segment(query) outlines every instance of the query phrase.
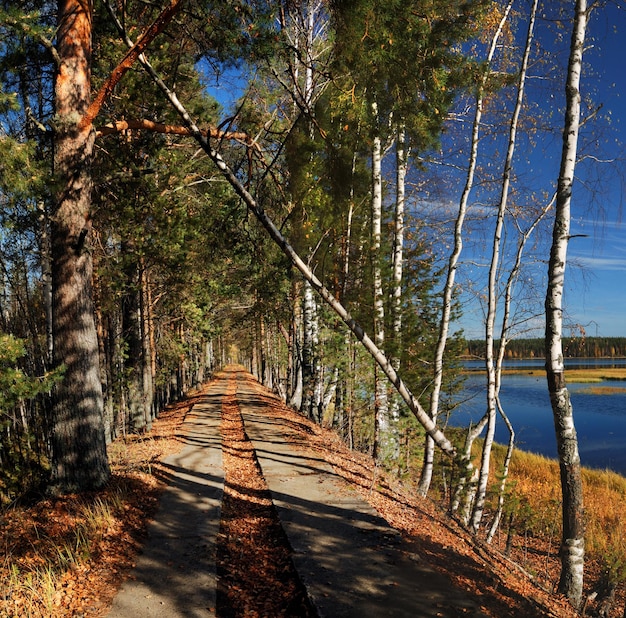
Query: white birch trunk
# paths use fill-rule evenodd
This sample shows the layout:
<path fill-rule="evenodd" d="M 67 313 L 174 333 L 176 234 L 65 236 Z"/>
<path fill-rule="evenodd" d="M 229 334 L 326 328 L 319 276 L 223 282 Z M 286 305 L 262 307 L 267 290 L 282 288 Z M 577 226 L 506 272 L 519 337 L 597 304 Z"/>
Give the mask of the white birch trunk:
<path fill-rule="evenodd" d="M 498 501 L 495 515 L 486 538 L 487 544 L 491 543 L 499 526 L 503 512 L 505 492 L 511 459 L 513 454 L 515 441 L 515 432 L 513 427 L 502 407 L 498 396 L 497 403 L 499 411 L 509 431 L 509 440 L 507 446 L 507 450 L 503 464 L 501 478 L 498 493 Z"/>
<path fill-rule="evenodd" d="M 294 279 L 292 282 L 290 298 L 292 305 L 292 317 L 290 329 L 291 345 L 291 375 L 289 405 L 296 410 L 300 410 L 302 405 L 303 389 L 302 354 L 301 346 L 302 336 L 302 314 L 300 298 L 300 291 L 302 287 L 302 281 Z"/>
<path fill-rule="evenodd" d="M 332 370 L 331 376 L 325 389 L 323 395 L 321 403 L 321 417 L 323 418 L 324 414 L 331 402 L 336 393 L 339 379 L 339 367 L 335 366 Z"/>
<path fill-rule="evenodd" d="M 403 265 L 405 201 L 407 164 L 408 160 L 406 131 L 403 127 L 399 127 L 396 148 L 396 197 L 394 221 L 394 236 L 392 262 L 392 288 L 391 299 L 393 352 L 390 359 L 396 371 L 400 370 L 402 343 L 402 299 Z M 394 430 L 394 446 L 397 450 L 392 454 L 395 460 L 399 459 L 399 432 L 398 427 L 400 415 L 400 401 L 397 396 L 391 395 L 389 403 L 389 411 L 390 421 Z"/>
<path fill-rule="evenodd" d="M 555 426 L 562 487 L 562 517 L 561 574 L 558 590 L 567 597 L 574 608 L 579 608 L 582 601 L 584 565 L 584 520 L 581 469 L 573 412 L 565 379 L 562 340 L 564 282 L 569 238 L 571 197 L 576 163 L 578 137 L 580 124 L 580 85 L 583 51 L 588 17 L 586 0 L 576 0 L 566 87 L 566 108 L 563 133 L 563 148 L 557 190 L 556 208 L 552 244 L 548 269 L 548 282 L 545 305 L 546 313 L 546 372 Z"/>
<path fill-rule="evenodd" d="M 303 344 L 302 355 L 303 377 L 303 394 L 301 411 L 312 420 L 319 422 L 319 410 L 322 390 L 320 365 L 318 352 L 319 344 L 319 327 L 316 302 L 311 285 L 305 281 L 304 287 L 302 319 L 303 323 Z"/>
<path fill-rule="evenodd" d="M 535 0 L 530 15 L 524 52 L 518 81 L 516 102 L 510 123 L 507 150 L 505 158 L 501 190 L 494 232 L 488 282 L 488 302 L 485 333 L 485 355 L 487 379 L 487 430 L 483 445 L 477 490 L 473 508 L 471 528 L 476 534 L 482 521 L 491 463 L 491 452 L 496 429 L 497 401 L 499 390 L 499 377 L 507 339 L 501 339 L 498 362 L 494 358 L 494 337 L 498 300 L 498 275 L 503 231 L 507 208 L 513 160 L 516 143 L 517 128 L 523 101 L 527 69 L 533 38 L 537 0 Z"/>
<path fill-rule="evenodd" d="M 472 482 L 476 480 L 474 467 L 471 458 L 472 447 L 476 439 L 479 437 L 487 423 L 487 416 L 486 413 L 474 427 L 469 427 L 465 441 L 462 459 L 464 467 L 454 492 L 450 511 L 453 513 L 457 512 L 463 499 L 464 506 L 462 513 L 462 520 L 465 526 L 468 524 L 471 513 L 471 507 L 473 500 Z"/>
<path fill-rule="evenodd" d="M 449 258 L 446 279 L 444 286 L 439 334 L 435 353 L 434 366 L 433 387 L 431 392 L 429 413 L 433 422 L 437 420 L 443 375 L 443 360 L 448 336 L 454 291 L 456 272 L 463 245 L 463 228 L 467 211 L 469 196 L 473 186 L 478 156 L 478 147 L 483 105 L 483 91 L 489 75 L 489 69 L 487 69 L 481 81 L 477 98 L 470 145 L 470 156 L 465 185 L 461 197 L 454 232 L 454 245 L 452 253 Z M 434 445 L 430 437 L 426 436 L 424 460 L 418 488 L 418 493 L 423 496 L 427 494 L 431 484 L 434 460 Z M 507 5 L 491 42 L 487 57 L 487 67 L 492 62 L 502 31 L 511 10 L 513 1 L 511 0 Z"/>
<path fill-rule="evenodd" d="M 371 222 L 372 227 L 371 238 L 371 255 L 372 263 L 374 318 L 374 340 L 376 345 L 380 350 L 384 350 L 385 340 L 385 315 L 381 261 L 382 197 L 382 146 L 379 130 L 375 129 L 372 145 L 371 165 L 372 169 Z M 392 431 L 389 416 L 387 385 L 379 371 L 375 370 L 375 425 L 374 458 L 381 461 L 392 455 L 393 449 Z M 371 106 L 374 125 L 378 127 L 378 111 L 376 101 Z"/>
<path fill-rule="evenodd" d="M 496 365 L 496 389 L 498 410 L 509 431 L 509 439 L 501 476 L 501 480 L 498 492 L 498 504 L 494 518 L 487 536 L 487 543 L 491 542 L 499 526 L 504 504 L 504 495 L 508 479 L 509 467 L 514 448 L 515 434 L 513 427 L 501 404 L 499 396 L 504 355 L 507 344 L 514 284 L 517 279 L 521 266 L 521 262 L 526 244 L 533 232 L 554 204 L 554 197 L 543 209 L 525 232 L 520 232 L 521 236 L 519 241 L 515 260 L 505 287 L 505 295 L 502 326 L 500 338 L 501 344 Z"/>

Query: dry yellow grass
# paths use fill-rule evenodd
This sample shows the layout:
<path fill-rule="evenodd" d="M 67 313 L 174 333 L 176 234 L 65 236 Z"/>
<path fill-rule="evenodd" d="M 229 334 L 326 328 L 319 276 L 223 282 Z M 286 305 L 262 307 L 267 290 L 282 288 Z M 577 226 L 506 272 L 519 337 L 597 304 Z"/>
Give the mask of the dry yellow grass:
<path fill-rule="evenodd" d="M 604 381 L 626 380 L 626 367 L 618 368 L 597 368 L 575 369 L 566 370 L 565 375 L 567 381 L 571 383 L 592 383 Z M 503 370 L 503 374 L 508 375 L 526 375 L 540 378 L 545 376 L 545 370 L 542 368 L 534 369 L 507 369 Z"/>
<path fill-rule="evenodd" d="M 626 534 L 623 527 L 626 520 L 626 478 L 610 470 L 595 470 L 583 468 L 583 485 L 586 520 L 586 550 L 588 560 L 596 562 L 608 571 L 609 577 L 618 581 L 626 581 Z M 534 533 L 541 534 L 551 533 L 560 536 L 561 516 L 560 476 L 558 462 L 542 456 L 517 450 L 513 457 L 510 473 L 510 484 L 515 501 L 526 506 L 527 524 Z"/>

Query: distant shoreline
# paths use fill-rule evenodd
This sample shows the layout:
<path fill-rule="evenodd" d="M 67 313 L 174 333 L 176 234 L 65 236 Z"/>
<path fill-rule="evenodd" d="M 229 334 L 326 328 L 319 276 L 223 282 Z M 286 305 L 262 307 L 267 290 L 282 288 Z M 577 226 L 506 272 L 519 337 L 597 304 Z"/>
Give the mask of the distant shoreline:
<path fill-rule="evenodd" d="M 570 369 L 565 369 L 565 377 L 567 382 L 576 383 L 596 383 L 606 381 L 613 381 L 626 380 L 626 367 L 614 368 L 600 368 Z M 502 369 L 502 375 L 525 375 L 540 378 L 545 376 L 545 369 L 541 368 L 520 368 L 511 369 Z M 472 370 L 465 373 L 475 373 L 482 370 Z"/>

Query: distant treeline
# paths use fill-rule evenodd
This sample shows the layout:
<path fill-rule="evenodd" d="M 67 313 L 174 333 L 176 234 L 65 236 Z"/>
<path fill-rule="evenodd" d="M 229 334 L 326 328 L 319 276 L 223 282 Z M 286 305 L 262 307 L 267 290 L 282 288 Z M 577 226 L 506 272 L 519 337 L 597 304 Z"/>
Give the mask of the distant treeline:
<path fill-rule="evenodd" d="M 572 338 L 564 337 L 563 342 L 565 356 L 571 358 L 603 358 L 626 357 L 626 337 L 578 337 Z M 511 340 L 507 345 L 506 358 L 515 359 L 545 358 L 544 349 L 545 343 L 543 338 Z M 484 340 L 467 340 L 464 354 L 468 357 L 479 358 L 484 358 Z M 495 341 L 497 347 L 500 341 Z"/>

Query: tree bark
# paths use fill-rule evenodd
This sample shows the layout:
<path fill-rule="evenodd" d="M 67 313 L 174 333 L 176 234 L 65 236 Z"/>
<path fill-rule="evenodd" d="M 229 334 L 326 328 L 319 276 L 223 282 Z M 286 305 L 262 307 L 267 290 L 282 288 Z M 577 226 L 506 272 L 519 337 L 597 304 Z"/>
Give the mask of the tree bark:
<path fill-rule="evenodd" d="M 143 393 L 143 370 L 142 353 L 143 347 L 141 327 L 140 291 L 138 266 L 133 259 L 125 269 L 125 291 L 122 303 L 123 338 L 125 347 L 124 380 L 127 397 L 129 420 L 128 430 L 132 433 L 144 433 L 147 429 Z M 122 242 L 122 253 L 129 256 L 133 249 L 131 244 Z"/>
<path fill-rule="evenodd" d="M 554 420 L 560 469 L 562 496 L 562 515 L 561 574 L 558 590 L 567 597 L 574 608 L 579 608 L 582 600 L 584 567 L 584 521 L 581 467 L 571 402 L 565 381 L 562 339 L 563 308 L 562 304 L 570 224 L 570 209 L 580 123 L 580 82 L 583 52 L 588 17 L 586 0 L 576 0 L 566 87 L 566 108 L 563 133 L 563 146 L 557 190 L 556 207 L 551 250 L 548 268 L 548 283 L 545 303 L 546 319 L 545 347 L 547 380 Z"/>
<path fill-rule="evenodd" d="M 321 395 L 321 372 L 319 354 L 319 324 L 316 300 L 311 286 L 305 281 L 303 293 L 303 306 L 302 313 L 303 331 L 302 354 L 302 368 L 303 396 L 300 411 L 312 420 L 319 423 L 318 413 Z"/>
<path fill-rule="evenodd" d="M 291 379 L 289 383 L 291 390 L 289 397 L 289 405 L 297 410 L 301 409 L 303 397 L 302 342 L 301 331 L 302 333 L 302 304 L 300 301 L 302 286 L 301 280 L 294 278 L 292 282 L 290 298 L 291 298 L 292 314 L 290 329 L 291 351 Z"/>
<path fill-rule="evenodd" d="M 52 251 L 52 323 L 55 365 L 65 367 L 64 378 L 56 389 L 53 407 L 52 460 L 52 490 L 57 493 L 95 489 L 105 485 L 110 474 L 107 460 L 103 419 L 103 399 L 99 367 L 99 354 L 92 299 L 92 259 L 88 244 L 92 182 L 90 168 L 94 138 L 93 126 L 81 126 L 81 120 L 90 103 L 91 78 L 90 74 L 92 11 L 92 0 L 58 0 L 57 50 L 61 62 L 55 80 L 55 153 L 56 201 L 52 215 L 51 239 Z"/>
<path fill-rule="evenodd" d="M 372 178 L 371 213 L 372 220 L 371 243 L 371 254 L 373 289 L 373 327 L 375 344 L 380 350 L 384 350 L 385 342 L 385 313 L 382 278 L 381 234 L 382 222 L 382 147 L 379 129 L 377 104 L 373 102 L 371 106 L 374 129 L 371 160 Z M 394 452 L 393 429 L 390 424 L 387 390 L 387 383 L 375 366 L 374 376 L 375 388 L 374 408 L 375 412 L 375 424 L 373 456 L 378 461 L 383 461 L 393 456 Z"/>
<path fill-rule="evenodd" d="M 405 224 L 405 207 L 406 179 L 408 163 L 408 140 L 405 128 L 402 123 L 397 131 L 396 152 L 396 195 L 394 219 L 394 232 L 392 262 L 391 320 L 392 330 L 392 351 L 390 361 L 396 371 L 400 371 L 402 343 L 402 297 L 403 275 L 403 259 Z M 393 454 L 394 460 L 399 460 L 400 452 L 399 424 L 400 418 L 400 398 L 392 392 L 389 398 L 389 415 L 391 424 L 394 429 L 394 446 L 396 450 Z"/>

